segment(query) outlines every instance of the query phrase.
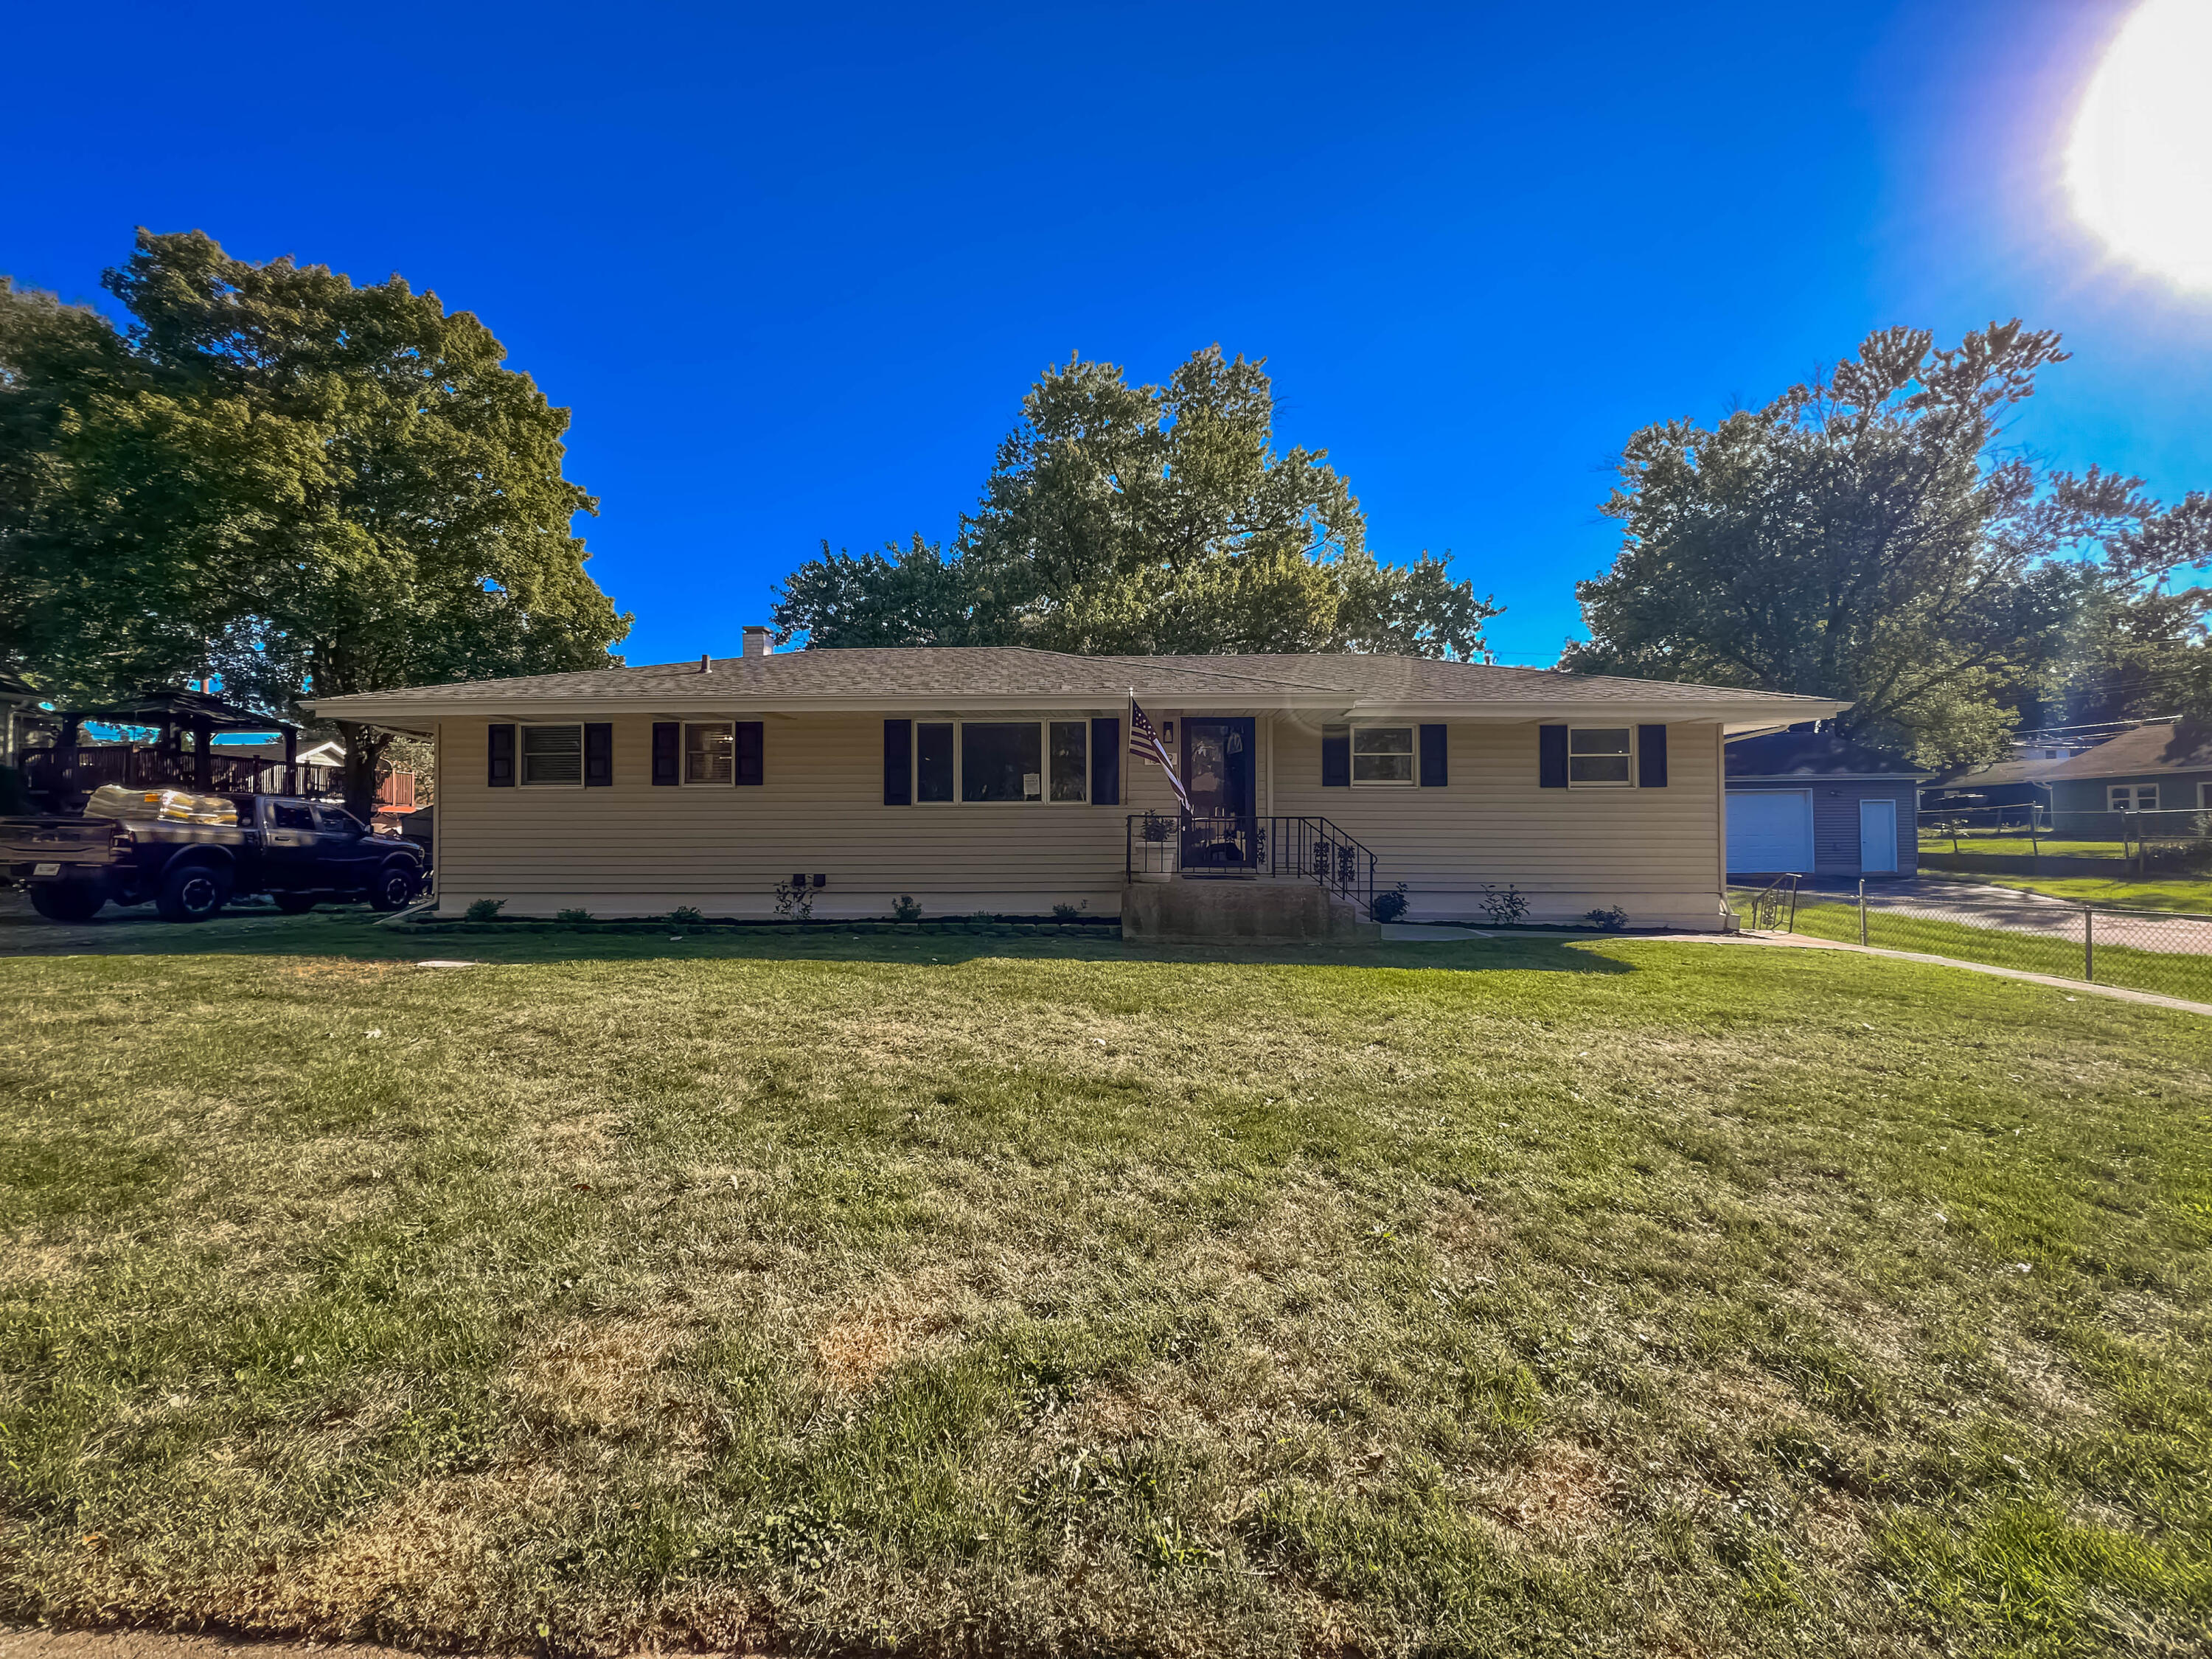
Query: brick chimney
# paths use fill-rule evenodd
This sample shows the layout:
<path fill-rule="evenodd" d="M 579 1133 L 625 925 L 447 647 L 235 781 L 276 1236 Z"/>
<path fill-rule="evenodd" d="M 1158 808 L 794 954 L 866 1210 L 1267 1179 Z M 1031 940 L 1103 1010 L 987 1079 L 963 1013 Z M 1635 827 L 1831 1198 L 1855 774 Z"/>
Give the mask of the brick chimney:
<path fill-rule="evenodd" d="M 773 629 L 765 625 L 746 625 L 743 630 L 743 656 L 747 657 L 764 656 L 772 653 Z"/>

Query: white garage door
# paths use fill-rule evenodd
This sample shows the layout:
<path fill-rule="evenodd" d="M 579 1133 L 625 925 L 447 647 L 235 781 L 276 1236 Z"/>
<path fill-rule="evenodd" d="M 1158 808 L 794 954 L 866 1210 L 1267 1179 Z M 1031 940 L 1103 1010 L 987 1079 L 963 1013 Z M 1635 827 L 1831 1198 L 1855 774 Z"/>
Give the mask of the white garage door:
<path fill-rule="evenodd" d="M 1728 866 L 1731 872 L 1811 872 L 1813 866 L 1813 806 L 1809 791 L 1731 791 L 1727 795 Z"/>

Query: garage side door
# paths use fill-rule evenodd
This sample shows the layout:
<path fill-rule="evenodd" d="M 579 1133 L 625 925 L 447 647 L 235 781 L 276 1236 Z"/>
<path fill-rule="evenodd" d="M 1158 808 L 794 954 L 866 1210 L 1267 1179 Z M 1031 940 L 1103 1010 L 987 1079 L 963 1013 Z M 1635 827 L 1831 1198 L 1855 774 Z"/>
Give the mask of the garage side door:
<path fill-rule="evenodd" d="M 1813 806 L 1809 791 L 1730 791 L 1726 794 L 1728 863 L 1730 872 L 1811 872 L 1813 866 Z"/>

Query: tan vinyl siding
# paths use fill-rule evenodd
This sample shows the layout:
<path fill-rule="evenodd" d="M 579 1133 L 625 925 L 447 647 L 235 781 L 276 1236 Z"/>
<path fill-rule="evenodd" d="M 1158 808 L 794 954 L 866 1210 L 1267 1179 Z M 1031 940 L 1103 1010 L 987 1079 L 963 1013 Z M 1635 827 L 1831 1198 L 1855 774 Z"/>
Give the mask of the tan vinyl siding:
<path fill-rule="evenodd" d="M 580 906 L 599 915 L 652 915 L 692 904 L 711 915 L 769 915 L 775 882 L 794 872 L 828 875 L 818 915 L 884 915 L 896 896 L 910 893 L 930 915 L 1042 912 L 1056 902 L 1085 902 L 1091 915 L 1119 914 L 1127 813 L 1173 808 L 1174 797 L 1160 771 L 1124 755 L 1121 805 L 882 805 L 882 716 L 823 714 L 766 720 L 763 786 L 656 787 L 650 783 L 651 718 L 615 720 L 612 787 L 489 787 L 485 721 L 445 721 L 440 730 L 438 852 L 441 914 L 453 915 L 477 897 L 504 898 L 514 915 Z M 1670 726 L 1670 784 L 1666 789 L 1540 789 L 1534 723 L 1451 722 L 1447 787 L 1321 787 L 1319 723 L 1262 710 L 1209 708 L 1194 713 L 1258 715 L 1254 803 L 1259 811 L 1328 817 L 1377 854 L 1379 884 L 1407 884 L 1414 918 L 1478 918 L 1484 883 L 1517 885 L 1538 921 L 1570 920 L 1595 907 L 1618 904 L 1640 926 L 1716 927 L 1722 824 L 1717 731 L 1710 723 Z M 1155 722 L 1181 721 L 1187 710 L 1147 707 Z"/>
<path fill-rule="evenodd" d="M 1531 904 L 1529 921 L 1570 921 L 1590 908 L 1619 905 L 1637 926 L 1714 927 L 1722 908 L 1717 879 L 1722 830 L 1718 746 L 1712 725 L 1670 725 L 1668 783 L 1665 787 L 1543 789 L 1540 785 L 1536 723 L 1448 722 L 1448 783 L 1444 787 L 1322 787 L 1319 726 L 1285 718 L 1276 731 L 1277 813 L 1327 817 L 1378 854 L 1378 885 L 1406 882 L 1412 919 L 1480 919 L 1484 884 L 1516 886 Z"/>
<path fill-rule="evenodd" d="M 829 714 L 766 720 L 762 786 L 653 786 L 650 717 L 617 718 L 614 726 L 611 787 L 488 787 L 488 722 L 445 721 L 440 730 L 439 885 L 441 914 L 452 914 L 476 897 L 505 898 L 509 915 L 541 915 L 577 905 L 605 916 L 660 914 L 691 904 L 711 915 L 770 915 L 775 884 L 793 872 L 824 873 L 830 880 L 816 907 L 818 915 L 885 915 L 894 897 L 910 893 L 932 916 L 990 909 L 1041 914 L 1055 902 L 1087 902 L 1091 914 L 1118 914 L 1123 863 L 1123 808 L 1032 805 L 883 805 L 883 718 Z"/>

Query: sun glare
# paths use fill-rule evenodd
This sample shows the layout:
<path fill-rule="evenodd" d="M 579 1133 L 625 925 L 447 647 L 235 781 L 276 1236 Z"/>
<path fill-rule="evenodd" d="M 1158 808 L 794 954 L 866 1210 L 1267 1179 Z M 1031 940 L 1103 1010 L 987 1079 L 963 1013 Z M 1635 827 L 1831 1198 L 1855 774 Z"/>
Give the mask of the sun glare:
<path fill-rule="evenodd" d="M 2124 260 L 2166 276 L 2185 288 L 2212 291 L 2212 0 L 2148 0 L 2128 20 L 2094 76 L 2078 118 L 2068 159 L 2069 184 L 2077 213 Z"/>

